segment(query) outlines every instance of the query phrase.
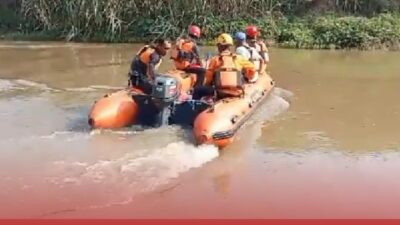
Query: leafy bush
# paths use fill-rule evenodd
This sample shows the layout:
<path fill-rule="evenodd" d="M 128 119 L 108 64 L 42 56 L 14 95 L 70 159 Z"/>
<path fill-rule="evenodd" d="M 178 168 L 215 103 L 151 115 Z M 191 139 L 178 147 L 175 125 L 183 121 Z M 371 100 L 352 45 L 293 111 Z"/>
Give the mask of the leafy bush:
<path fill-rule="evenodd" d="M 41 34 L 46 38 L 63 39 L 70 41 L 134 42 L 149 41 L 159 37 L 166 37 L 174 39 L 186 32 L 188 25 L 197 24 L 202 28 L 204 41 L 211 42 L 219 33 L 226 32 L 232 34 L 245 28 L 249 24 L 256 24 L 262 32 L 262 37 L 276 40 L 280 46 L 296 48 L 358 48 L 362 49 L 379 48 L 398 48 L 400 40 L 400 16 L 393 13 L 400 8 L 400 3 L 395 0 L 373 0 L 369 1 L 355 0 L 331 0 L 309 1 L 287 0 L 239 0 L 225 1 L 203 0 L 161 0 L 157 1 L 145 0 L 21 0 L 18 12 L 8 9 L 0 9 L 0 29 L 18 33 L 18 39 L 24 36 L 39 38 Z M 392 11 L 392 14 L 378 14 L 376 13 Z M 333 12 L 320 14 L 325 10 Z M 371 19 L 367 15 L 374 15 Z"/>

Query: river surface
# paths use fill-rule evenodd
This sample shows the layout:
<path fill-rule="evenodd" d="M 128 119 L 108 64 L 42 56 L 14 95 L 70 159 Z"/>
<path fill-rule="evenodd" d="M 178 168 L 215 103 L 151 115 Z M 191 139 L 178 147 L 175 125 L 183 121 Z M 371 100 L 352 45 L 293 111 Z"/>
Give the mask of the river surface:
<path fill-rule="evenodd" d="M 176 127 L 146 130 L 139 132 L 129 128 L 116 131 L 90 130 L 87 124 L 87 115 L 93 102 L 102 96 L 126 86 L 129 63 L 140 45 L 64 44 L 56 43 L 0 42 L 0 218 L 400 218 L 400 106 L 399 102 L 400 78 L 400 52 L 320 51 L 271 49 L 271 76 L 276 80 L 277 88 L 240 131 L 234 143 L 222 152 L 211 146 L 194 147 L 189 132 Z M 167 59 L 160 69 L 164 71 L 172 66 Z M 202 50 L 215 52 L 210 46 Z"/>

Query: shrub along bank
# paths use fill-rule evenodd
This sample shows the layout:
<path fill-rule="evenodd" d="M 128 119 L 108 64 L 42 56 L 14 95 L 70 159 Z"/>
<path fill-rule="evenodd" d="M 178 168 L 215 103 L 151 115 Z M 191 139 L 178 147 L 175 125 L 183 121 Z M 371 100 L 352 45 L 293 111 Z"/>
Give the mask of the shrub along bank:
<path fill-rule="evenodd" d="M 14 10 L 0 6 L 0 34 L 4 39 L 31 40 L 58 40 L 92 42 L 137 42 L 150 41 L 159 37 L 175 38 L 185 33 L 189 24 L 196 24 L 203 28 L 202 41 L 212 43 L 216 36 L 222 32 L 234 33 L 243 29 L 249 24 L 254 24 L 260 27 L 263 38 L 273 40 L 278 46 L 293 48 L 311 48 L 324 49 L 328 48 L 343 49 L 347 48 L 374 49 L 378 48 L 399 49 L 400 41 L 400 16 L 394 12 L 383 14 L 372 13 L 382 11 L 378 6 L 364 5 L 354 5 L 351 12 L 346 11 L 348 5 L 335 5 L 333 14 L 312 12 L 307 14 L 305 5 L 296 4 L 291 0 L 282 1 L 270 0 L 243 0 L 225 1 L 224 5 L 217 1 L 205 0 L 181 0 L 171 1 L 163 0 L 154 2 L 149 0 L 68 0 L 22 0 Z M 390 5 L 378 5 L 391 8 Z M 353 12 L 356 8 L 360 12 Z"/>

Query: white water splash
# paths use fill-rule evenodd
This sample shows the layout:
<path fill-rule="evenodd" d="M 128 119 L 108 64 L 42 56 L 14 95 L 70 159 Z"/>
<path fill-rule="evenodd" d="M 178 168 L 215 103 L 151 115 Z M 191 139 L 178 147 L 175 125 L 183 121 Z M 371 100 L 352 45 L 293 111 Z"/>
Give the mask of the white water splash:
<path fill-rule="evenodd" d="M 12 90 L 23 89 L 22 87 L 18 87 L 18 85 L 11 81 L 10 80 L 0 79 L 0 91 L 2 92 Z"/>
<path fill-rule="evenodd" d="M 22 90 L 26 90 L 32 88 L 44 91 L 52 91 L 56 92 L 60 90 L 58 90 L 50 87 L 48 85 L 32 81 L 27 80 L 19 79 L 14 80 L 0 79 L 0 91 L 5 91 Z"/>
<path fill-rule="evenodd" d="M 121 86 L 117 87 L 115 86 L 101 85 L 91 85 L 90 87 L 94 89 L 98 89 L 113 90 L 119 90 L 125 88 Z"/>
<path fill-rule="evenodd" d="M 243 148 L 255 150 L 259 148 L 255 145 L 257 145 L 257 141 L 262 135 L 262 128 L 266 125 L 268 121 L 271 121 L 279 115 L 287 111 L 291 104 L 283 97 L 281 97 L 282 93 L 286 93 L 286 95 L 290 100 L 291 92 L 278 88 L 274 88 L 274 89 L 263 103 L 257 108 L 255 112 L 248 120 L 245 124 L 238 132 L 236 136 L 237 143 L 240 148 Z M 232 144 L 235 149 L 236 146 Z"/>
<path fill-rule="evenodd" d="M 65 142 L 78 141 L 78 140 L 81 141 L 86 140 L 90 138 L 90 134 L 85 133 L 81 132 L 71 131 L 56 131 L 48 135 L 39 136 L 42 139 L 56 140 L 55 139 L 61 140 Z"/>
<path fill-rule="evenodd" d="M 256 123 L 257 124 L 262 125 L 264 122 L 273 120 L 276 116 L 280 115 L 284 112 L 287 111 L 290 106 L 289 100 L 293 94 L 290 92 L 286 90 L 279 88 L 274 88 L 273 90 L 267 98 L 265 102 L 264 101 L 250 118 L 247 124 L 252 124 Z"/>
<path fill-rule="evenodd" d="M 153 191 L 160 187 L 169 183 L 172 179 L 176 178 L 181 174 L 190 170 L 190 169 L 197 168 L 214 159 L 220 154 L 216 147 L 207 145 L 198 147 L 182 142 L 174 142 L 162 148 L 152 150 L 150 154 L 139 156 L 137 154 L 127 153 L 122 157 L 111 160 L 100 160 L 93 163 L 74 161 L 76 162 L 57 161 L 51 165 L 54 175 L 46 178 L 48 182 L 61 188 L 71 189 L 76 188 L 82 191 L 77 194 L 85 193 L 85 198 L 94 193 L 90 193 L 83 191 L 87 188 L 96 187 L 95 192 L 103 192 L 102 196 L 94 198 L 90 205 L 80 206 L 77 208 L 92 208 L 107 207 L 114 204 L 125 204 L 131 202 L 133 198 L 139 194 Z"/>
<path fill-rule="evenodd" d="M 52 88 L 45 84 L 32 81 L 19 79 L 18 80 L 14 80 L 14 82 L 18 85 L 27 87 L 31 87 L 46 91 L 59 91 L 53 88 Z"/>
<path fill-rule="evenodd" d="M 78 87 L 70 88 L 56 89 L 48 86 L 48 85 L 34 81 L 19 79 L 13 80 L 15 79 L 6 80 L 8 79 L 0 79 L 0 91 L 3 92 L 18 90 L 22 90 L 35 89 L 41 91 L 47 91 L 58 92 L 62 91 L 73 92 L 93 92 L 107 90 L 121 90 L 125 88 L 123 86 L 119 86 L 97 85 L 93 85 L 86 87 Z"/>
<path fill-rule="evenodd" d="M 76 88 L 67 88 L 63 89 L 66 91 L 77 92 L 91 92 L 101 90 L 122 90 L 124 87 L 109 86 L 105 85 L 92 85 L 92 86 Z"/>

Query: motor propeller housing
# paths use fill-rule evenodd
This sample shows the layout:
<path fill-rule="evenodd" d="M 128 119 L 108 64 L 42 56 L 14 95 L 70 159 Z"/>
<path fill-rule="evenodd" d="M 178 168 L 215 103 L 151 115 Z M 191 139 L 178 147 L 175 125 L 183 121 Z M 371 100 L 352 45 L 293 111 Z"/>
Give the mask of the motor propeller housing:
<path fill-rule="evenodd" d="M 156 99 L 161 100 L 168 102 L 174 101 L 178 96 L 179 95 L 178 84 L 178 80 L 174 77 L 163 75 L 157 75 L 154 81 L 154 85 L 152 91 L 152 97 Z"/>

